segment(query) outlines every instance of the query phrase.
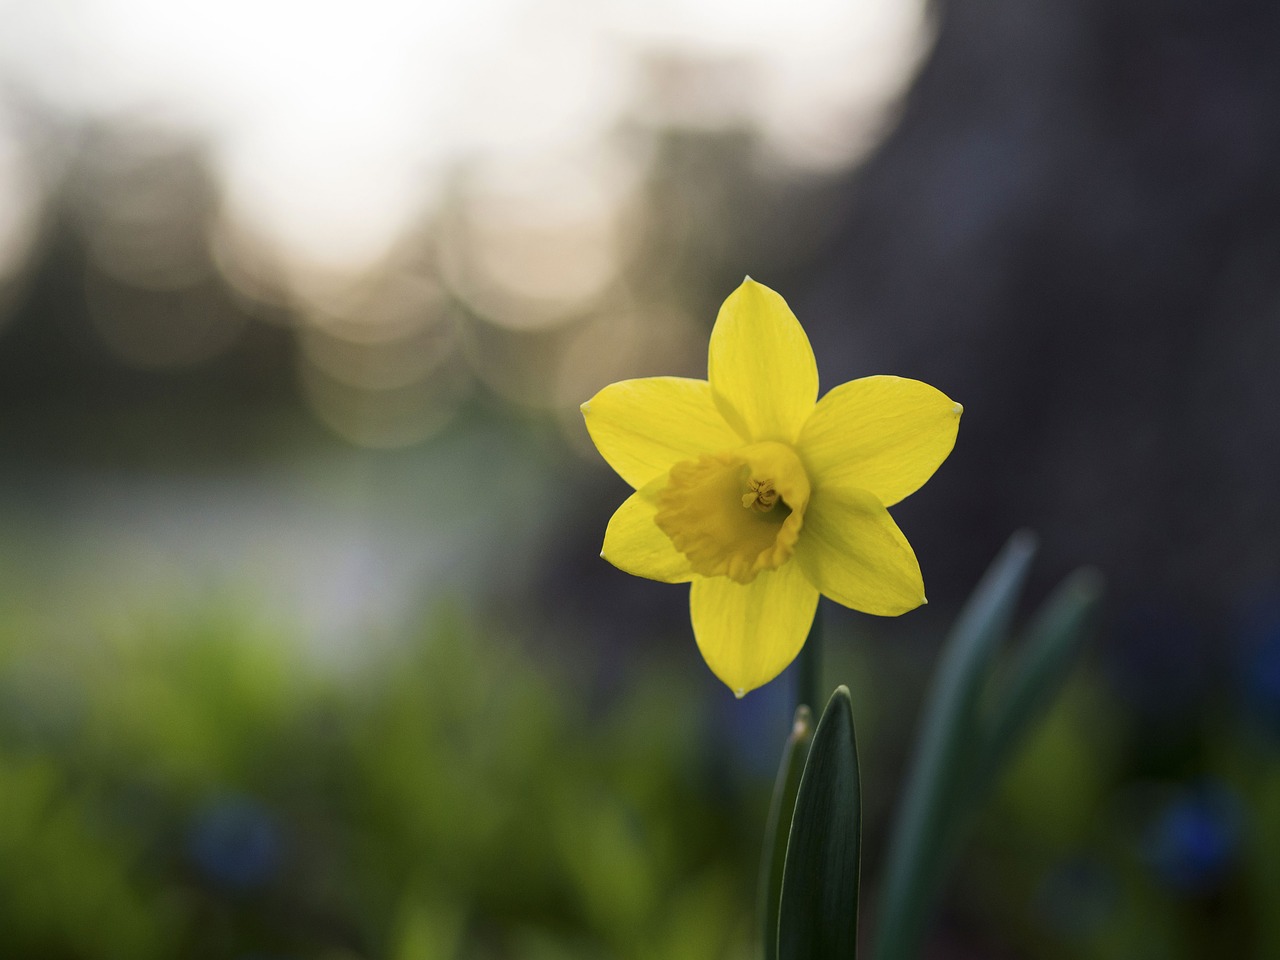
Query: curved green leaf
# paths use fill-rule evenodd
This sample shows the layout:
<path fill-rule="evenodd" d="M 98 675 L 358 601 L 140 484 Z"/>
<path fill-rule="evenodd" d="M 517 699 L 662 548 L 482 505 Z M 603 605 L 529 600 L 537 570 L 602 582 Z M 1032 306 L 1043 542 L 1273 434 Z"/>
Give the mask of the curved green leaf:
<path fill-rule="evenodd" d="M 860 790 L 855 736 L 849 691 L 840 685 L 830 699 L 815 732 L 798 791 L 785 858 L 778 921 L 778 960 L 852 960 L 856 955 L 861 821 Z"/>
<path fill-rule="evenodd" d="M 954 834 L 949 817 L 969 798 L 969 770 L 979 736 L 977 706 L 995 653 L 1008 632 L 1010 621 L 1036 548 L 1035 536 L 1025 531 L 1014 535 L 988 570 L 962 612 L 946 644 L 925 707 L 925 713 L 905 796 L 890 847 L 875 950 L 876 960 L 904 960 L 918 955 L 926 930 L 925 916 L 938 888 Z"/>
<path fill-rule="evenodd" d="M 1067 676 L 1071 665 L 1084 641 L 1102 595 L 1102 578 L 1096 570 L 1086 568 L 1076 571 L 1063 581 L 1037 613 L 1030 626 L 1013 666 L 1011 674 L 989 714 L 974 782 L 973 804 L 981 803 L 1004 767 L 1036 720 L 1047 710 Z"/>
<path fill-rule="evenodd" d="M 784 748 L 767 821 L 760 876 L 759 907 L 762 928 L 763 960 L 777 960 L 778 921 L 784 864 L 795 802 L 813 734 L 812 711 L 802 703 L 796 711 L 791 732 Z"/>

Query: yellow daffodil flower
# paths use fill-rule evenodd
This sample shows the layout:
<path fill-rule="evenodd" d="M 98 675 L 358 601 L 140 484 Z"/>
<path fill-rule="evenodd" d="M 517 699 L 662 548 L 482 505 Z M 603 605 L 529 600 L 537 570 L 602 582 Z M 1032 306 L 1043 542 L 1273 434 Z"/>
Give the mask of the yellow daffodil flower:
<path fill-rule="evenodd" d="M 896 616 L 927 602 L 915 553 L 886 509 L 921 487 L 953 449 L 962 407 L 926 383 L 890 376 L 867 377 L 842 384 L 819 399 L 816 360 L 804 330 L 780 294 L 749 278 L 724 301 L 711 334 L 707 381 L 659 376 L 612 383 L 582 406 L 588 431 L 602 456 L 634 490 L 608 523 L 601 556 L 625 572 L 663 582 L 692 582 L 690 605 L 695 640 L 709 667 L 739 696 L 768 682 L 785 669 L 803 647 L 821 593 L 846 606 L 871 614 Z"/>

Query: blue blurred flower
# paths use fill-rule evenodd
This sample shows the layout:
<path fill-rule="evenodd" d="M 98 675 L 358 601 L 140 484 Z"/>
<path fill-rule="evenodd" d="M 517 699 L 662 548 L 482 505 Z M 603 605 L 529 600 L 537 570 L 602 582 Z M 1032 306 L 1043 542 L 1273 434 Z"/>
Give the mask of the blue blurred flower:
<path fill-rule="evenodd" d="M 188 830 L 186 848 L 197 869 L 214 884 L 235 892 L 247 892 L 263 886 L 275 875 L 280 863 L 280 834 L 274 817 L 260 804 L 250 798 L 229 796 L 216 799 L 197 812 Z"/>
<path fill-rule="evenodd" d="M 1243 814 L 1240 800 L 1230 788 L 1218 782 L 1202 782 L 1179 789 L 1156 814 L 1143 839 L 1144 858 L 1162 884 L 1178 893 L 1195 894 L 1209 892 L 1218 886 L 1234 864 L 1240 846 Z"/>

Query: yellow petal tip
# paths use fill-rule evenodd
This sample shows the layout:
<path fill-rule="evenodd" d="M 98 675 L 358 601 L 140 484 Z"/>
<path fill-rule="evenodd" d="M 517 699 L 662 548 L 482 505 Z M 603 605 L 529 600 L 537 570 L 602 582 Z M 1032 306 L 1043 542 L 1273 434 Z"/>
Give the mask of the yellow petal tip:
<path fill-rule="evenodd" d="M 741 699 L 745 697 L 747 690 L 739 688 L 734 690 L 733 689 L 733 693 L 736 699 Z"/>
<path fill-rule="evenodd" d="M 963 405 L 957 402 L 953 402 L 953 413 L 957 416 L 962 415 L 964 410 Z"/>
<path fill-rule="evenodd" d="M 586 401 L 581 403 L 579 409 L 584 414 L 588 413 L 590 408 L 590 401 Z"/>

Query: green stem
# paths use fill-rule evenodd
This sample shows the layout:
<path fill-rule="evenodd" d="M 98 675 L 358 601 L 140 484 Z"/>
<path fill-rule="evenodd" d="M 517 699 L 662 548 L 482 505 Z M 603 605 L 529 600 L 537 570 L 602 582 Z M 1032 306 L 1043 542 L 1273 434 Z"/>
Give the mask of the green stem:
<path fill-rule="evenodd" d="M 806 641 L 797 658 L 796 690 L 797 706 L 808 706 L 815 716 L 819 713 L 818 707 L 826 704 L 826 699 L 823 694 L 822 677 L 822 634 L 823 606 L 820 600 Z"/>
<path fill-rule="evenodd" d="M 759 892 L 763 960 L 778 960 L 778 924 L 783 874 L 795 803 L 814 730 L 814 723 L 810 709 L 804 705 L 797 707 L 791 732 L 785 745 L 767 821 L 761 865 Z"/>

